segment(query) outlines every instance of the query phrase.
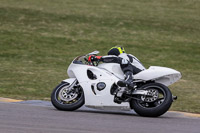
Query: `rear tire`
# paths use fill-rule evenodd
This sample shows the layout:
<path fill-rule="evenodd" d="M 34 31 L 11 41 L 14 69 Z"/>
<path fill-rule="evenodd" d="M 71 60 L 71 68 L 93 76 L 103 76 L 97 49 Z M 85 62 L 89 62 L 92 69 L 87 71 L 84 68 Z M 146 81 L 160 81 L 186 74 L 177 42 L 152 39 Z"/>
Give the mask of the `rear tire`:
<path fill-rule="evenodd" d="M 81 86 L 79 86 L 77 87 L 75 92 L 72 93 L 74 94 L 68 93 L 70 94 L 66 93 L 66 89 L 70 86 L 69 83 L 63 82 L 59 84 L 53 91 L 51 95 L 51 101 L 54 107 L 58 109 L 58 110 L 71 111 L 75 110 L 81 107 L 84 103 L 84 95 L 83 90 Z M 68 96 L 68 94 L 71 99 L 65 100 L 64 101 L 62 97 L 61 99 L 61 94 L 63 93 L 59 91 L 63 91 L 66 95 L 67 98 Z"/>
<path fill-rule="evenodd" d="M 158 83 L 149 83 L 151 84 L 147 84 L 141 87 L 141 89 L 146 90 L 153 90 L 153 92 L 157 94 L 155 97 L 156 97 L 157 96 L 157 100 L 153 99 L 154 97 L 152 98 L 145 98 L 141 96 L 137 97 L 142 99 L 144 100 L 131 100 L 130 105 L 131 108 L 135 110 L 135 112 L 141 116 L 150 117 L 157 117 L 162 115 L 169 110 L 170 107 L 173 101 L 171 92 L 168 87 L 162 84 Z M 162 93 L 163 97 L 164 98 L 159 98 L 160 93 Z M 161 100 L 159 102 L 159 99 L 163 99 Z M 158 94 L 156 93 L 158 92 Z M 157 89 L 157 92 L 156 91 Z"/>

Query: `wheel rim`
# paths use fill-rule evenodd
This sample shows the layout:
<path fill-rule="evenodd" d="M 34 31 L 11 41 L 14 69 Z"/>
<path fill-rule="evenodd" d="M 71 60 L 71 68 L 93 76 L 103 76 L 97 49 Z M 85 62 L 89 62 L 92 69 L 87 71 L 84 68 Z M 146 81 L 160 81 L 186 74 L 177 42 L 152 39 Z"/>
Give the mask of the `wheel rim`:
<path fill-rule="evenodd" d="M 61 104 L 71 104 L 75 103 L 80 100 L 81 96 L 83 95 L 83 91 L 80 85 L 74 85 L 70 90 L 70 85 L 65 84 L 61 86 L 57 89 L 57 90 L 55 94 L 56 94 L 55 97 L 56 101 Z"/>
<path fill-rule="evenodd" d="M 74 88 L 72 88 L 70 89 L 69 86 L 64 86 L 59 92 L 59 97 L 62 101 L 69 102 L 75 99 L 76 99 L 76 98 L 78 95 L 76 92 L 71 90 L 72 89 Z"/>
<path fill-rule="evenodd" d="M 161 105 L 162 105 L 166 98 L 166 94 L 162 87 L 156 86 L 149 86 L 142 89 L 147 90 L 148 90 L 148 96 L 141 96 L 140 99 L 142 99 L 137 101 L 138 105 L 139 105 L 144 108 L 155 108 Z"/>

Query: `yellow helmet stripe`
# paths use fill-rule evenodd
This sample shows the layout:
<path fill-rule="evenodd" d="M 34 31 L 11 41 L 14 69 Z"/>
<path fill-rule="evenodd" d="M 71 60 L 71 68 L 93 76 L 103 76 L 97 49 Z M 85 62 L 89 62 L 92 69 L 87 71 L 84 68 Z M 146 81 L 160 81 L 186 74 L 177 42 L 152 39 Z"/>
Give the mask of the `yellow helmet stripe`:
<path fill-rule="evenodd" d="M 120 54 L 123 53 L 122 49 L 119 47 L 116 48 L 119 50 Z"/>
<path fill-rule="evenodd" d="M 119 50 L 120 54 L 123 53 L 125 53 L 125 50 L 123 48 L 119 47 L 112 47 L 110 50 L 115 48 Z"/>

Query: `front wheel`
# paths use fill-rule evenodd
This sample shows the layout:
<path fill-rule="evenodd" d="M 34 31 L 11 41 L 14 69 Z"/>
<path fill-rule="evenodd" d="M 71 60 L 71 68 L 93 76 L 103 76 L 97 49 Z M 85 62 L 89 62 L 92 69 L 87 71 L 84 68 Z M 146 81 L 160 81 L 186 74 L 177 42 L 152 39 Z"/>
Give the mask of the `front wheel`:
<path fill-rule="evenodd" d="M 75 82 L 70 85 L 69 83 L 63 82 L 58 85 L 53 91 L 51 95 L 51 101 L 55 108 L 59 109 L 57 110 L 71 111 L 75 110 L 81 107 L 84 103 L 84 95 L 82 87 L 79 85 L 77 81 L 73 81 Z"/>
<path fill-rule="evenodd" d="M 158 83 L 149 83 L 151 84 L 147 84 L 141 87 L 140 89 L 149 91 L 147 96 L 139 96 L 137 97 L 141 100 L 131 100 L 130 104 L 131 108 L 135 110 L 135 112 L 141 116 L 152 117 L 157 117 L 164 114 L 166 112 L 167 112 L 171 105 L 173 100 L 172 101 L 172 96 L 171 92 L 168 87 L 162 84 Z"/>

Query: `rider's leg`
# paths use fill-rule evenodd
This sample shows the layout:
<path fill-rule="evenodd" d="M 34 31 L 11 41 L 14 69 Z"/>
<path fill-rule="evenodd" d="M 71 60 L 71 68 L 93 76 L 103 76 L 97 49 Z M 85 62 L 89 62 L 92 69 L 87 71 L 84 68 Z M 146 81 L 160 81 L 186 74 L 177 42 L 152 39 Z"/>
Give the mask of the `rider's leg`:
<path fill-rule="evenodd" d="M 120 65 L 123 72 L 124 72 L 125 76 L 125 80 L 122 80 L 118 81 L 118 83 L 117 84 L 122 87 L 126 87 L 133 88 L 137 85 L 133 82 L 134 76 L 133 78 L 133 74 L 137 74 L 137 73 L 141 72 L 141 70 L 134 66 L 130 63 L 126 64 L 122 64 Z"/>
<path fill-rule="evenodd" d="M 127 64 L 120 64 L 121 68 L 125 75 L 125 79 L 123 80 L 118 81 L 117 84 L 121 87 L 131 87 L 132 88 L 133 87 L 132 83 L 133 79 L 133 68 L 130 62 L 127 62 Z"/>
<path fill-rule="evenodd" d="M 125 74 L 125 80 L 120 80 L 116 83 L 121 87 L 123 87 L 134 88 L 135 84 L 133 81 L 133 73 L 130 71 L 126 71 Z"/>

